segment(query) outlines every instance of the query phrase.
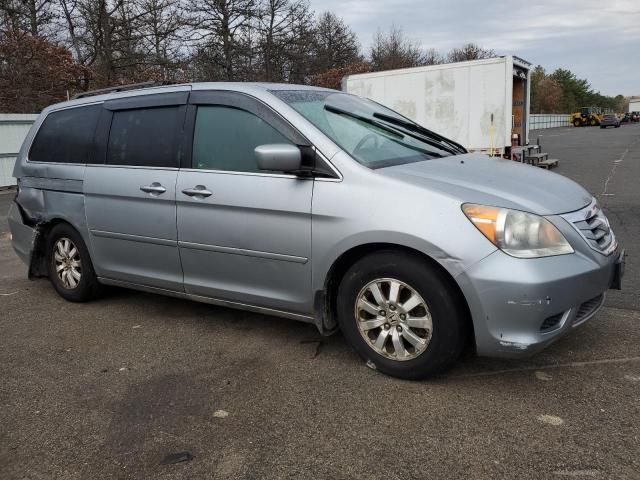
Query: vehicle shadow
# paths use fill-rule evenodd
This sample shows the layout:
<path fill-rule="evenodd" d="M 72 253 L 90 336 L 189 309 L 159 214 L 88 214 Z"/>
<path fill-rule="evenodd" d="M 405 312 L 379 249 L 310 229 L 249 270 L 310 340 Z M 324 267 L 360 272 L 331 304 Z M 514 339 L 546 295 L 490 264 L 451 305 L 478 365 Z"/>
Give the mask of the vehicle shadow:
<path fill-rule="evenodd" d="M 288 345 L 299 344 L 301 349 L 293 348 L 292 354 L 302 356 L 299 360 L 308 359 L 335 364 L 342 364 L 343 368 L 364 368 L 364 363 L 346 343 L 340 332 L 327 337 L 320 335 L 314 325 L 276 317 L 179 299 L 110 287 L 99 301 L 140 308 L 145 311 L 155 310 L 162 312 L 161 316 L 153 315 L 145 316 L 144 322 L 185 322 L 197 326 L 200 332 L 216 337 L 250 334 L 267 349 L 282 349 L 283 337 Z M 519 359 L 499 359 L 478 357 L 472 348 L 467 348 L 454 367 L 433 380 L 441 381 L 454 378 L 477 377 L 506 374 L 512 372 L 578 367 L 591 362 L 596 363 L 624 357 L 624 353 L 619 350 L 609 324 L 616 321 L 615 309 L 605 308 L 589 322 L 560 339 L 545 350 L 529 358 Z"/>

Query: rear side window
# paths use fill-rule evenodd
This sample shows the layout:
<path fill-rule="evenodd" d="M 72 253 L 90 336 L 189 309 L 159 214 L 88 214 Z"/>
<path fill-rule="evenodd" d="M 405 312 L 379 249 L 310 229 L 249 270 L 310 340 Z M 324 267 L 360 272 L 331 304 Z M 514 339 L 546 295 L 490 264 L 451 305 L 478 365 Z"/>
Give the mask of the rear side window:
<path fill-rule="evenodd" d="M 94 133 L 102 106 L 97 104 L 89 106 L 72 108 L 50 113 L 45 119 L 37 134 L 29 154 L 29 160 L 39 162 L 74 163 L 92 163 L 91 157 Z"/>
<path fill-rule="evenodd" d="M 243 172 L 264 172 L 258 169 L 254 153 L 255 147 L 266 144 L 292 144 L 288 139 L 268 123 L 259 117 L 247 111 L 235 108 L 223 106 L 199 106 L 197 112 L 194 133 L 192 167 L 199 169 L 204 169 Z"/>
<path fill-rule="evenodd" d="M 110 131 L 107 152 L 107 164 L 118 165 L 161 167 L 178 167 L 178 155 L 175 146 L 178 134 L 182 127 L 180 111 L 179 107 L 159 107 L 152 108 L 114 111 Z"/>

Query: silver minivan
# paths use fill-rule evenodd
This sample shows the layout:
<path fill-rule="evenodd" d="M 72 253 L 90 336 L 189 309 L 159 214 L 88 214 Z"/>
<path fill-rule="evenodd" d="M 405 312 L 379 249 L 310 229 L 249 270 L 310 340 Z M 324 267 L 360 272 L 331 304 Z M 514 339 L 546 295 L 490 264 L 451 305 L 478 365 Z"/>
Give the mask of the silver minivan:
<path fill-rule="evenodd" d="M 469 344 L 481 355 L 514 357 L 533 354 L 592 317 L 602 307 L 607 289 L 620 287 L 625 256 L 595 198 L 571 180 L 537 168 L 474 153 L 374 102 L 338 91 L 294 85 L 231 83 L 204 83 L 131 89 L 121 88 L 45 108 L 26 138 L 15 167 L 19 191 L 8 215 L 15 251 L 28 266 L 29 278 L 48 276 L 57 292 L 68 301 L 81 302 L 94 298 L 101 285 L 120 286 L 287 317 L 315 324 L 324 335 L 340 329 L 348 342 L 373 368 L 403 378 L 422 378 L 449 367 Z"/>

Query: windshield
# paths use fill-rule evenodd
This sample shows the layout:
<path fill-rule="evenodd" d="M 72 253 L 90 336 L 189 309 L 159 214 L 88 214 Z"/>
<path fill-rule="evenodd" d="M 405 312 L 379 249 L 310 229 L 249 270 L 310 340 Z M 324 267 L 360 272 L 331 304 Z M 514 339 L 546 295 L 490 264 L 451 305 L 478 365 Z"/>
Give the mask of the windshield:
<path fill-rule="evenodd" d="M 273 94 L 288 104 L 312 123 L 361 164 L 372 169 L 417 162 L 451 155 L 456 152 L 446 140 L 414 124 L 401 115 L 374 102 L 353 95 L 328 91 L 296 91 L 272 91 Z"/>

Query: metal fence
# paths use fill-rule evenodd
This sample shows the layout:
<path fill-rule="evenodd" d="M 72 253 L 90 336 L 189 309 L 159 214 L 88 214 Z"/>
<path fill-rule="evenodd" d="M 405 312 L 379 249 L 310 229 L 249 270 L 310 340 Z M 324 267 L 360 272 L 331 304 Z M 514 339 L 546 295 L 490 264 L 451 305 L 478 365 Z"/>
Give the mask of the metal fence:
<path fill-rule="evenodd" d="M 22 143 L 37 115 L 33 114 L 0 114 L 0 188 L 11 186 L 16 184 L 16 179 L 12 176 L 14 163 Z"/>
<path fill-rule="evenodd" d="M 571 126 L 570 118 L 570 114 L 530 114 L 529 118 L 530 120 L 530 130 L 551 128 L 558 127 L 566 127 Z"/>

